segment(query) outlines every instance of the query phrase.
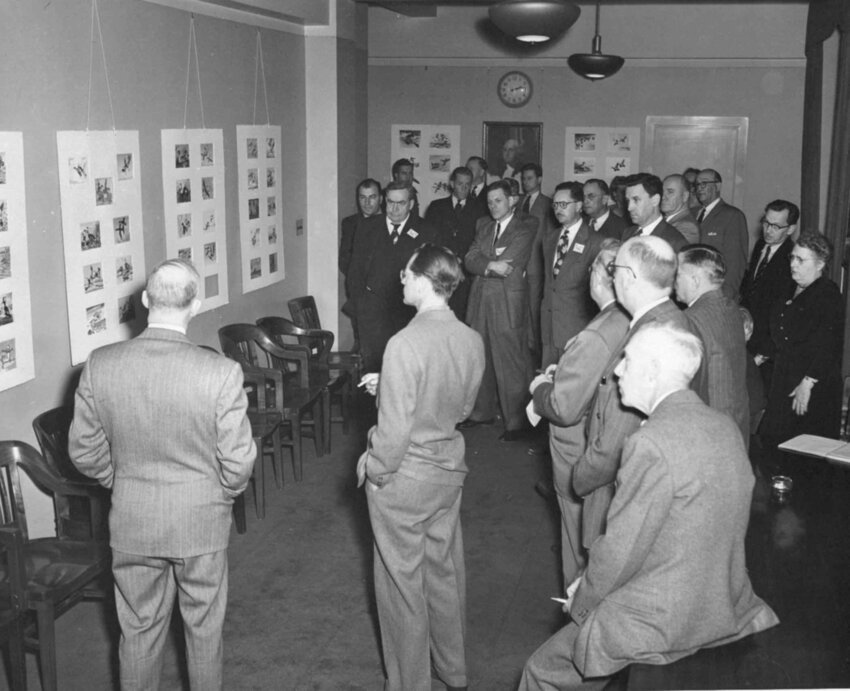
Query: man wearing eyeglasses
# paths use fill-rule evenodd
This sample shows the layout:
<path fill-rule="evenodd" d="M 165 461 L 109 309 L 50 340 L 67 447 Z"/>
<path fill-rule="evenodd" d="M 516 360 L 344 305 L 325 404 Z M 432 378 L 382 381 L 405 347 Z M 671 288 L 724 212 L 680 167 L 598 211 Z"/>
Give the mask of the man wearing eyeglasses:
<path fill-rule="evenodd" d="M 566 343 L 583 329 L 598 310 L 590 297 L 588 271 L 601 245 L 602 236 L 592 231 L 581 215 L 583 200 L 583 188 L 581 182 L 561 182 L 555 189 L 552 206 L 559 228 L 543 233 L 542 242 L 544 287 L 541 306 L 542 368 L 557 363 Z"/>
<path fill-rule="evenodd" d="M 778 297 L 789 295 L 793 285 L 789 260 L 794 243 L 792 238 L 796 234 L 800 212 L 796 205 L 786 200 L 778 199 L 767 204 L 762 222 L 762 237 L 756 243 L 741 287 L 741 304 L 749 310 L 753 318 L 753 334 L 747 346 L 751 356 L 770 351 L 769 315 L 772 304 Z M 761 360 L 759 369 L 766 386 L 769 385 L 772 363 Z"/>
<path fill-rule="evenodd" d="M 712 246 L 722 254 L 726 264 L 727 272 L 723 287 L 723 293 L 732 299 L 737 299 L 746 268 L 749 246 L 749 237 L 746 218 L 741 210 L 727 203 L 720 197 L 722 181 L 720 174 L 715 169 L 703 169 L 697 176 L 695 184 L 697 198 L 702 206 L 697 215 L 697 221 L 700 225 L 700 243 Z"/>

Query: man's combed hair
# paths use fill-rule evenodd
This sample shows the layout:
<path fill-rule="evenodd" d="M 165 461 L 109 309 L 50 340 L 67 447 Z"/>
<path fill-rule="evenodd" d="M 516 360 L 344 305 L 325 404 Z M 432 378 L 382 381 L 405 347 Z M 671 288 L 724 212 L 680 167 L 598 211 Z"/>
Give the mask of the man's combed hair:
<path fill-rule="evenodd" d="M 591 184 L 597 185 L 603 195 L 610 196 L 610 190 L 608 184 L 604 180 L 597 178 L 590 178 L 584 182 L 584 186 Z"/>
<path fill-rule="evenodd" d="M 176 310 L 187 309 L 198 296 L 200 277 L 193 264 L 189 261 L 181 259 L 169 259 L 158 264 L 149 275 L 145 289 L 148 297 L 149 309 Z"/>
<path fill-rule="evenodd" d="M 726 265 L 722 253 L 710 246 L 701 244 L 693 244 L 685 247 L 679 254 L 679 261 L 680 265 L 687 264 L 698 267 L 706 272 L 709 279 L 713 284 L 718 285 L 722 284 L 726 275 Z"/>
<path fill-rule="evenodd" d="M 671 246 L 666 240 L 653 236 L 642 236 L 630 239 L 624 243 L 623 247 L 632 258 L 638 261 L 641 276 L 659 288 L 672 290 L 678 265 L 676 254 Z"/>
<path fill-rule="evenodd" d="M 410 264 L 410 270 L 413 274 L 427 277 L 431 283 L 436 294 L 447 299 L 453 294 L 457 287 L 464 278 L 460 260 L 450 249 L 426 242 L 417 250 Z"/>
<path fill-rule="evenodd" d="M 685 380 L 690 382 L 696 373 L 702 361 L 704 354 L 704 349 L 701 339 L 696 335 L 669 321 L 651 322 L 639 328 L 635 336 L 639 334 L 654 346 L 653 351 L 668 371 L 677 372 Z"/>
<path fill-rule="evenodd" d="M 410 196 L 412 193 L 412 188 L 408 183 L 400 182 L 393 181 L 388 183 L 384 189 L 385 194 L 392 191 L 406 190 Z"/>
<path fill-rule="evenodd" d="M 512 190 L 511 184 L 505 179 L 500 179 L 488 185 L 486 189 L 487 194 L 494 191 L 500 190 L 504 193 L 506 197 L 515 196 Z"/>
<path fill-rule="evenodd" d="M 625 178 L 625 183 L 626 187 L 642 186 L 646 192 L 651 197 L 657 195 L 661 196 L 663 192 L 663 185 L 661 179 L 657 176 L 649 173 L 641 172 L 629 176 Z"/>
<path fill-rule="evenodd" d="M 765 212 L 773 210 L 772 211 L 779 213 L 787 210 L 787 223 L 790 225 L 794 225 L 798 222 L 800 215 L 799 207 L 795 204 L 789 201 L 781 199 L 777 199 L 769 203 L 765 208 Z"/>

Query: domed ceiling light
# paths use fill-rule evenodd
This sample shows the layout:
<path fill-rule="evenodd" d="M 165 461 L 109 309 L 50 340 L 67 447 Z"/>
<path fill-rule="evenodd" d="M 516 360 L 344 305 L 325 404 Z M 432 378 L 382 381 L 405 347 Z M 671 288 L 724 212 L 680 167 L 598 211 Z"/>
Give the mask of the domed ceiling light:
<path fill-rule="evenodd" d="M 489 7 L 489 18 L 502 32 L 520 41 L 531 44 L 544 42 L 563 34 L 579 17 L 581 10 L 576 4 L 562 0 L 504 0 Z"/>
<path fill-rule="evenodd" d="M 590 80 L 600 80 L 615 74 L 623 66 L 625 59 L 619 56 L 603 54 L 601 50 L 601 37 L 599 31 L 599 5 L 597 1 L 596 5 L 595 34 L 593 40 L 591 54 L 573 54 L 568 59 L 569 66 L 579 75 Z"/>

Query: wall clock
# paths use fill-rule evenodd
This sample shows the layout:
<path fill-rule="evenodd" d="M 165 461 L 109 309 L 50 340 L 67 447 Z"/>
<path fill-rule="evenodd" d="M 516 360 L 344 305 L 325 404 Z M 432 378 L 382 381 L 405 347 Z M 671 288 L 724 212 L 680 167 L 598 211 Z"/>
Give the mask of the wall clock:
<path fill-rule="evenodd" d="M 522 72 L 518 71 L 510 71 L 501 77 L 498 83 L 497 90 L 498 95 L 503 104 L 509 107 L 515 108 L 523 106 L 531 100 L 532 92 L 532 83 L 530 78 Z"/>

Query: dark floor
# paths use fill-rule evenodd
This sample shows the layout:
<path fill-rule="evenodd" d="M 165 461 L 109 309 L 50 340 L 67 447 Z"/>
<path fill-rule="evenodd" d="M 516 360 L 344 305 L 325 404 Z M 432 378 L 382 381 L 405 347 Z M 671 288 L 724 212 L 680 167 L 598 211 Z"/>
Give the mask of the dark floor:
<path fill-rule="evenodd" d="M 285 488 L 266 487 L 267 516 L 258 522 L 249 499 L 247 535 L 232 534 L 230 549 L 230 594 L 225 636 L 225 689 L 346 690 L 381 689 L 383 676 L 371 581 L 371 538 L 363 492 L 355 488 L 354 468 L 365 437 L 362 429 L 346 437 L 335 429 L 333 454 L 316 459 L 309 444 L 306 448 L 304 479 L 296 484 L 287 466 Z M 526 454 L 527 443 L 498 443 L 498 427 L 472 429 L 467 433 L 470 474 L 464 492 L 463 523 L 469 586 L 467 655 L 471 688 L 483 691 L 513 690 L 526 657 L 563 622 L 558 605 L 548 599 L 560 590 L 554 511 L 532 488 L 545 473 L 543 458 Z M 774 607 L 784 624 L 760 636 L 735 673 L 739 688 L 850 687 L 850 612 L 848 591 L 848 483 L 849 469 L 843 468 L 795 487 L 790 504 L 780 508 L 768 502 L 762 485 L 757 493 L 749 545 L 751 575 L 756 591 Z M 115 689 L 116 632 L 107 606 L 83 602 L 64 615 L 56 624 L 60 690 Z M 182 681 L 176 643 L 167 646 L 162 689 L 180 689 Z M 29 690 L 40 689 L 34 656 L 28 655 Z M 693 680 L 682 688 L 717 688 L 708 681 Z"/>

